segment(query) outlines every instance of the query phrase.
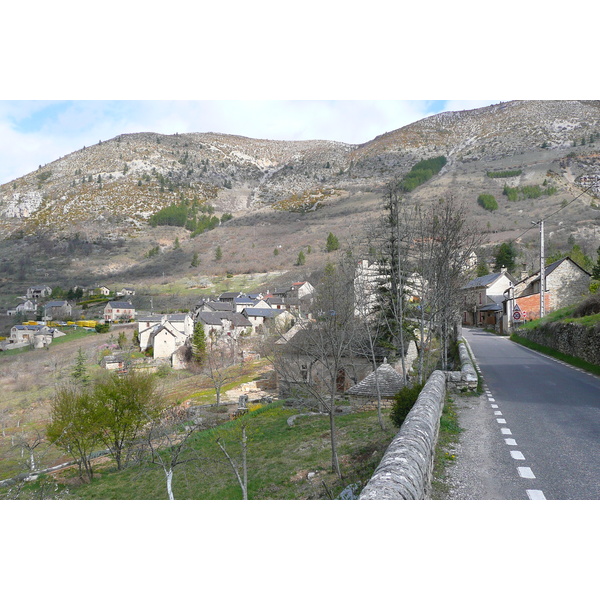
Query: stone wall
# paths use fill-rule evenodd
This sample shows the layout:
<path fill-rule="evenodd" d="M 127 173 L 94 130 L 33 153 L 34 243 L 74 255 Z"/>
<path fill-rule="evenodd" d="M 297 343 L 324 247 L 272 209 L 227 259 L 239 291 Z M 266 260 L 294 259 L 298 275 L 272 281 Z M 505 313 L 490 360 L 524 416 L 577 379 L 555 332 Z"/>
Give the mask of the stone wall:
<path fill-rule="evenodd" d="M 533 329 L 520 329 L 514 333 L 520 337 L 555 350 L 567 355 L 579 358 L 594 365 L 600 365 L 600 324 L 593 327 L 572 323 L 556 322 L 544 324 Z"/>
<path fill-rule="evenodd" d="M 359 500 L 381 500 L 386 499 L 405 500 L 426 498 L 431 484 L 434 454 L 438 436 L 440 419 L 446 393 L 446 374 L 442 371 L 435 371 L 426 383 L 415 404 L 403 423 L 398 433 L 392 441 L 371 479 L 360 494 Z"/>

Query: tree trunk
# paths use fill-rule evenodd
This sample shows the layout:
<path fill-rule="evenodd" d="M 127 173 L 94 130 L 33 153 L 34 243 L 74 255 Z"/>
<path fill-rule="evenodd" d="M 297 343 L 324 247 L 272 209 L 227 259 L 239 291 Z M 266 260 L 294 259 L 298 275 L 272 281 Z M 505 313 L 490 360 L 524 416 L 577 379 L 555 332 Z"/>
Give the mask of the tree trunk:
<path fill-rule="evenodd" d="M 331 445 L 332 459 L 332 467 L 333 471 L 337 474 L 340 479 L 343 479 L 340 468 L 338 459 L 337 450 L 336 429 L 335 425 L 334 412 L 334 408 L 332 404 L 329 412 L 330 428 Z"/>
<path fill-rule="evenodd" d="M 172 488 L 173 468 L 168 468 L 170 469 L 163 469 L 165 470 L 166 480 L 167 489 L 169 500 L 175 500 Z"/>
<path fill-rule="evenodd" d="M 247 465 L 247 444 L 246 427 L 244 424 L 242 427 L 242 450 L 243 472 L 243 484 L 242 488 L 243 494 L 243 499 L 248 501 L 248 493 L 247 486 L 248 488 Z"/>

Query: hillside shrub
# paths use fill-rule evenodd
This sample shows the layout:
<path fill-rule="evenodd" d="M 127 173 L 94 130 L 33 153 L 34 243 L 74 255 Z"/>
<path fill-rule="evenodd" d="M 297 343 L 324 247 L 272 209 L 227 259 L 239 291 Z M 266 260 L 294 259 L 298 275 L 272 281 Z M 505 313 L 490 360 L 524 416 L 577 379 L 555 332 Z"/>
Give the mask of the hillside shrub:
<path fill-rule="evenodd" d="M 150 217 L 149 222 L 152 227 L 155 227 L 161 225 L 184 227 L 188 217 L 188 208 L 183 205 L 169 205 L 156 213 Z"/>
<path fill-rule="evenodd" d="M 477 201 L 480 206 L 489 211 L 494 211 L 498 209 L 498 204 L 494 196 L 490 194 L 480 194 Z"/>
<path fill-rule="evenodd" d="M 573 317 L 578 318 L 591 315 L 600 314 L 600 293 L 596 293 L 595 295 L 589 297 L 584 300 L 574 309 L 573 313 Z"/>
<path fill-rule="evenodd" d="M 417 187 L 430 179 L 440 171 L 447 162 L 446 156 L 439 156 L 434 158 L 423 160 L 414 165 L 407 175 L 406 174 L 400 183 L 400 189 L 405 192 L 411 192 Z"/>
<path fill-rule="evenodd" d="M 403 388 L 396 394 L 390 415 L 390 419 L 396 427 L 400 427 L 408 414 L 414 405 L 424 385 L 417 383 L 412 386 L 407 386 Z"/>
<path fill-rule="evenodd" d="M 497 172 L 489 171 L 487 172 L 487 176 L 491 178 L 505 178 L 518 176 L 522 174 L 522 169 L 514 170 L 496 171 Z"/>
<path fill-rule="evenodd" d="M 543 194 L 543 192 L 539 185 L 531 185 L 529 186 L 524 186 L 520 188 L 520 192 L 521 191 L 525 198 L 534 199 L 541 197 Z"/>
<path fill-rule="evenodd" d="M 505 185 L 503 189 L 503 195 L 507 196 L 507 199 L 512 202 L 514 202 L 518 200 L 518 188 Z"/>
<path fill-rule="evenodd" d="M 558 190 L 555 186 L 549 186 L 545 185 L 542 187 L 536 184 L 537 185 L 531 185 L 519 187 L 512 187 L 505 185 L 503 189 L 503 195 L 507 196 L 508 200 L 512 202 L 525 198 L 530 199 L 537 199 L 544 195 L 550 196 L 556 194 Z"/>

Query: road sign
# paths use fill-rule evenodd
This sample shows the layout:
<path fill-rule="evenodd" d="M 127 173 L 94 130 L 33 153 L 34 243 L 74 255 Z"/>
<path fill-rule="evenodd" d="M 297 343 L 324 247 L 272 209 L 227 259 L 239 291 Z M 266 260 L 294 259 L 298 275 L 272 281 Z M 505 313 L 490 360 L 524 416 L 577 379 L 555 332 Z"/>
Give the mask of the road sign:
<path fill-rule="evenodd" d="M 520 321 L 522 317 L 522 315 L 520 311 L 516 310 L 514 311 L 513 312 L 513 320 L 516 321 Z"/>

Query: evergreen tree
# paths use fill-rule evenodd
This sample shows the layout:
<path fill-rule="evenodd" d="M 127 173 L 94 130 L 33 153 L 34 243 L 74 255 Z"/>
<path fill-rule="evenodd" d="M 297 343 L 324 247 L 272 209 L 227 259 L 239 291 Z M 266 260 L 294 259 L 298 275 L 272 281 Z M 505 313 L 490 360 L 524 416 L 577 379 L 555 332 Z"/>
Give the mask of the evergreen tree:
<path fill-rule="evenodd" d="M 199 265 L 199 257 L 198 252 L 195 252 L 192 259 L 191 264 L 192 267 L 198 267 Z"/>
<path fill-rule="evenodd" d="M 215 260 L 218 261 L 222 259 L 222 250 L 220 246 L 218 246 L 215 251 Z"/>
<path fill-rule="evenodd" d="M 305 256 L 302 250 L 299 253 L 296 264 L 297 266 L 301 266 L 305 264 L 306 260 Z"/>
<path fill-rule="evenodd" d="M 326 243 L 326 250 L 327 252 L 331 252 L 339 249 L 340 244 L 338 239 L 334 234 L 330 232 L 328 235 Z"/>
<path fill-rule="evenodd" d="M 194 327 L 192 338 L 192 355 L 195 362 L 199 364 L 202 364 L 206 358 L 207 351 L 206 350 L 206 338 L 203 324 L 199 321 Z"/>
<path fill-rule="evenodd" d="M 479 261 L 477 265 L 476 275 L 479 277 L 484 276 L 489 274 L 489 269 L 486 262 L 484 261 Z"/>
<path fill-rule="evenodd" d="M 516 259 L 518 253 L 517 251 L 511 242 L 503 242 L 498 248 L 495 257 L 495 263 L 494 267 L 496 271 L 500 271 L 504 267 L 510 272 L 514 271 L 516 267 L 515 259 Z"/>
<path fill-rule="evenodd" d="M 86 363 L 87 357 L 80 346 L 76 359 L 75 364 L 71 373 L 71 379 L 76 383 L 85 386 L 89 383 L 90 379 L 87 369 Z"/>

